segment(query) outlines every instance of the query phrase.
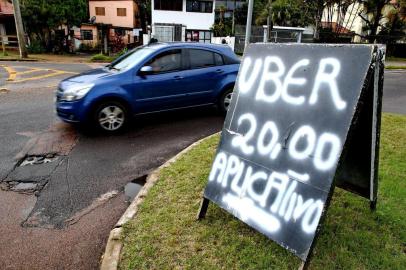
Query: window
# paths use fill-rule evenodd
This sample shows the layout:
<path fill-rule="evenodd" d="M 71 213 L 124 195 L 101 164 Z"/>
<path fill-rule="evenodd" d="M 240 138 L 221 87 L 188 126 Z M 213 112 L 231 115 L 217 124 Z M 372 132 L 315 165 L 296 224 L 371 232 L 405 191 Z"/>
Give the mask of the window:
<path fill-rule="evenodd" d="M 93 31 L 91 30 L 82 30 L 80 31 L 81 33 L 81 39 L 84 40 L 93 40 Z"/>
<path fill-rule="evenodd" d="M 174 50 L 169 50 L 162 53 L 158 55 L 144 65 L 147 66 L 151 66 L 154 74 L 174 71 L 181 70 L 182 68 L 182 62 L 181 51 L 180 49 L 176 49 Z"/>
<path fill-rule="evenodd" d="M 211 1 L 203 1 L 191 0 L 187 0 L 186 5 L 186 11 L 189 12 L 195 12 L 208 13 L 212 13 L 213 11 L 213 2 Z"/>
<path fill-rule="evenodd" d="M 183 0 L 170 0 L 172 1 L 164 0 L 154 0 L 154 9 L 157 10 L 163 10 L 178 11 L 182 11 L 183 9 Z"/>
<path fill-rule="evenodd" d="M 174 41 L 174 30 L 173 26 L 155 26 L 155 36 L 158 40 L 160 42 L 170 42 Z"/>
<path fill-rule="evenodd" d="M 154 52 L 151 48 L 147 47 L 139 47 L 135 49 L 126 54 L 121 58 L 118 58 L 120 59 L 114 61 L 108 68 L 112 70 L 112 69 L 120 71 L 121 70 L 127 70 L 139 64 L 143 61 Z"/>
<path fill-rule="evenodd" d="M 220 54 L 214 53 L 215 61 L 215 63 L 217 66 L 224 65 L 224 61 L 222 56 Z"/>
<path fill-rule="evenodd" d="M 186 41 L 198 42 L 205 43 L 211 43 L 211 31 L 197 30 L 186 30 Z"/>
<path fill-rule="evenodd" d="M 105 7 L 95 7 L 95 11 L 97 16 L 105 16 Z"/>
<path fill-rule="evenodd" d="M 117 16 L 121 16 L 125 17 L 126 15 L 126 8 L 117 8 Z"/>
<path fill-rule="evenodd" d="M 223 65 L 223 59 L 221 55 L 213 52 L 199 49 L 189 49 L 190 64 L 191 68 L 191 69 L 198 68 L 210 67 L 212 66 Z"/>

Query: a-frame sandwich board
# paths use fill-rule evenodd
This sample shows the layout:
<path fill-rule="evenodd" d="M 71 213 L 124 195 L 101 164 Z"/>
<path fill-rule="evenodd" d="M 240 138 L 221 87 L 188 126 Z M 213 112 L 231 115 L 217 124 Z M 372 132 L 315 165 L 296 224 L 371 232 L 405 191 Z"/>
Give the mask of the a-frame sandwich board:
<path fill-rule="evenodd" d="M 246 50 L 238 75 L 231 104 L 225 122 L 220 142 L 209 177 L 198 218 L 204 218 L 210 200 L 290 251 L 303 261 L 302 268 L 306 268 L 336 185 L 370 199 L 372 208 L 376 206 L 381 103 L 382 99 L 384 47 L 377 45 L 289 44 L 252 44 Z"/>

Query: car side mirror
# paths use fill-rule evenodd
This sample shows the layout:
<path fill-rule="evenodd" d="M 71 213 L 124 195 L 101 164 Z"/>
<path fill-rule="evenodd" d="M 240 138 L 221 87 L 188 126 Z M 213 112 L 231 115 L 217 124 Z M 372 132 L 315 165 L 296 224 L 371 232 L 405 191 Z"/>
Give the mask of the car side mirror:
<path fill-rule="evenodd" d="M 144 66 L 139 70 L 139 74 L 141 75 L 145 75 L 150 74 L 153 72 L 153 68 L 150 66 Z"/>

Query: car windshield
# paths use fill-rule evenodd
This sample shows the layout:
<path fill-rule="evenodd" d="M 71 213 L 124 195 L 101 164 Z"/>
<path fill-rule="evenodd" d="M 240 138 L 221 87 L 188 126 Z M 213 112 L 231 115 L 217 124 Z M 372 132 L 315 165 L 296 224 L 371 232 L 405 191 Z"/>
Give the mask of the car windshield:
<path fill-rule="evenodd" d="M 119 60 L 114 62 L 108 66 L 107 65 L 108 69 L 113 70 L 121 71 L 130 69 L 136 65 L 141 61 L 145 59 L 145 57 L 152 53 L 154 50 L 148 47 L 140 47 L 131 51 L 126 54 L 120 59 Z"/>

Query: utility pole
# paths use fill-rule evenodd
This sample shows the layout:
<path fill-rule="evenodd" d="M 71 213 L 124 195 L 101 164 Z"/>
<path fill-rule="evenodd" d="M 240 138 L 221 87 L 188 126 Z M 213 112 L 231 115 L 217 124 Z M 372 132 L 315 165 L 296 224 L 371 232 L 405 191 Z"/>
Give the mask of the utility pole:
<path fill-rule="evenodd" d="M 19 0 L 12 0 L 13 5 L 15 22 L 19 48 L 20 56 L 20 58 L 27 58 L 28 56 L 25 39 L 25 35 L 23 27 L 22 19 L 21 14 Z"/>
<path fill-rule="evenodd" d="M 249 0 L 247 16 L 246 32 L 245 39 L 245 44 L 244 49 L 247 47 L 250 42 L 251 32 L 252 18 L 253 8 L 254 0 Z"/>
<path fill-rule="evenodd" d="M 266 42 L 270 42 L 269 41 L 271 37 L 271 32 L 273 27 L 272 16 L 272 0 L 269 0 L 268 4 L 268 8 L 267 25 L 267 38 Z"/>
<path fill-rule="evenodd" d="M 235 14 L 236 4 L 236 0 L 234 0 L 234 5 L 232 17 L 232 35 L 236 36 L 235 35 Z"/>

